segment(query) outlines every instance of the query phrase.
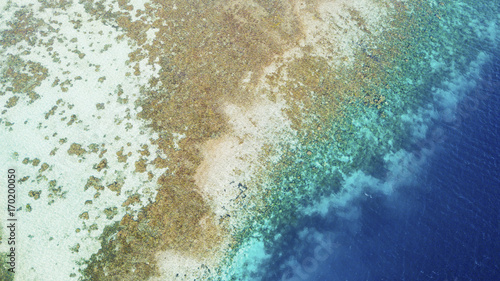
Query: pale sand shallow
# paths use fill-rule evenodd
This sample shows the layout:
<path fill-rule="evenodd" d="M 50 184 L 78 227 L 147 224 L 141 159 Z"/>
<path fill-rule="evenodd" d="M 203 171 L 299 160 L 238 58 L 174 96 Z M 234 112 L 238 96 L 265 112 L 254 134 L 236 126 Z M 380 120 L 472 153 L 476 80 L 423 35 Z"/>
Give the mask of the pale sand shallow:
<path fill-rule="evenodd" d="M 233 206 L 232 202 L 240 192 L 239 184 L 246 184 L 252 181 L 252 177 L 262 166 L 262 159 L 259 159 L 264 145 L 274 145 L 282 141 L 285 136 L 292 136 L 290 122 L 283 113 L 284 103 L 274 103 L 262 97 L 260 101 L 245 109 L 232 104 L 225 105 L 225 112 L 229 119 L 232 127 L 232 132 L 216 139 L 208 141 L 204 146 L 204 160 L 199 167 L 195 176 L 195 181 L 204 197 L 214 204 L 214 213 L 222 216 Z"/>

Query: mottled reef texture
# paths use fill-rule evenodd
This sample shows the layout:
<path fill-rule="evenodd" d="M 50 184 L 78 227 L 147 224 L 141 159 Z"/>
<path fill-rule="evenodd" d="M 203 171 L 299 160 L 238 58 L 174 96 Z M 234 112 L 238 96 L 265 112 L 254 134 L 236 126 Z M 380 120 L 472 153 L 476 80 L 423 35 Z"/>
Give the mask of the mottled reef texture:
<path fill-rule="evenodd" d="M 410 42 L 401 24 L 405 23 L 408 29 L 419 24 L 405 15 L 408 7 L 401 1 L 359 1 L 358 5 L 369 5 L 368 9 L 357 10 L 356 6 L 340 1 L 153 1 L 135 15 L 138 19 L 134 21 L 127 11 L 133 8 L 125 1 L 118 1 L 122 10 L 113 14 L 102 10 L 97 3 L 88 3 L 87 9 L 103 20 L 115 24 L 137 43 L 137 49 L 129 55 L 136 75 L 141 73 L 140 60 L 159 66 L 159 77 L 151 79 L 144 89 L 140 105 L 143 109 L 140 117 L 149 122 L 151 128 L 161 136 L 153 141 L 168 155 L 167 159 L 158 158 L 151 164 L 170 169 L 158 180 L 159 190 L 156 200 L 143 209 L 136 220 L 128 216 L 103 235 L 102 249 L 92 259 L 83 275 L 92 280 L 145 280 L 160 273 L 156 252 L 171 251 L 214 266 L 219 264 L 209 261 L 225 256 L 244 234 L 234 241 L 232 234 L 240 233 L 241 229 L 231 227 L 231 223 L 238 226 L 237 215 L 230 212 L 224 217 L 215 214 L 211 203 L 197 185 L 195 177 L 210 149 L 212 143 L 232 135 L 234 128 L 226 109 L 228 104 L 244 112 L 264 98 L 266 103 L 276 104 L 283 100 L 286 106 L 281 108 L 301 144 L 306 146 L 312 142 L 342 141 L 340 134 L 321 126 L 337 120 L 342 123 L 341 104 L 360 103 L 381 109 L 385 99 L 376 89 L 383 86 L 387 79 L 386 69 L 390 69 L 395 60 L 405 56 L 404 42 Z M 278 150 L 285 151 L 292 142 L 277 142 L 258 151 L 264 156 Z M 264 216 L 271 207 L 259 205 L 244 220 Z M 343 31 L 354 46 L 346 51 L 339 39 Z M 325 15 L 334 15 L 337 8 L 345 24 L 337 25 Z M 278 167 L 291 165 L 295 156 L 284 154 Z M 250 185 L 254 190 L 263 191 L 256 178 Z M 147 32 L 154 32 L 154 39 L 147 44 Z M 268 165 L 260 157 L 254 165 Z M 116 232 L 116 239 L 107 240 L 106 236 Z M 200 275 L 210 270 L 197 266 Z M 178 141 L 175 134 L 186 135 Z M 223 222 L 226 217 L 233 221 L 229 224 Z M 274 191 L 264 191 L 261 195 L 269 195 Z M 258 195 L 251 199 L 259 202 Z M 266 177 L 261 173 L 255 177 Z M 182 271 L 178 277 L 184 278 Z"/>

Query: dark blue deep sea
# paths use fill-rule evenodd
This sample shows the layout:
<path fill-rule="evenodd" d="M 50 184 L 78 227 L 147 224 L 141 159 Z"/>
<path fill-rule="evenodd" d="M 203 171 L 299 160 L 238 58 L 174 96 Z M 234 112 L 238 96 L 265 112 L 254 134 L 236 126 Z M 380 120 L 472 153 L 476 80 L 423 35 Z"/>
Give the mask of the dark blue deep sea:
<path fill-rule="evenodd" d="M 444 132 L 444 136 L 434 143 L 432 139 L 425 145 L 433 147 L 433 152 L 420 171 L 416 181 L 401 187 L 391 196 L 373 194 L 354 203 L 360 215 L 357 221 L 346 219 L 333 213 L 329 219 L 318 219 L 315 228 L 336 234 L 327 240 L 330 248 L 320 247 L 318 255 L 321 261 L 309 259 L 306 255 L 297 259 L 303 262 L 294 276 L 304 280 L 455 280 L 500 280 L 500 88 L 500 58 L 499 53 L 484 67 L 476 87 L 460 105 L 458 119 L 453 122 L 435 122 L 434 127 Z"/>

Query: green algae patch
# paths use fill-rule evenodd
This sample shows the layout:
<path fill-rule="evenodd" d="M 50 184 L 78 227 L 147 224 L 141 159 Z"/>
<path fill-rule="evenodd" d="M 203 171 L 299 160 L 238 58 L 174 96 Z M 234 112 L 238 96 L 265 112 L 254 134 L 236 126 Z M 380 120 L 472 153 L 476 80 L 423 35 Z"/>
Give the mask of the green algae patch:
<path fill-rule="evenodd" d="M 39 63 L 31 61 L 26 61 L 17 55 L 8 54 L 4 63 L 6 67 L 0 74 L 0 82 L 7 87 L 5 89 L 15 94 L 24 94 L 29 98 L 28 102 L 32 103 L 40 97 L 34 90 L 37 87 L 41 85 L 42 81 L 48 77 L 48 69 Z M 19 97 L 14 95 L 7 105 L 7 107 L 13 107 L 18 103 Z"/>
<path fill-rule="evenodd" d="M 8 262 L 7 253 L 1 253 L 0 256 L 0 281 L 14 281 L 15 275 L 10 269 L 12 269 L 8 266 Z"/>
<path fill-rule="evenodd" d="M 69 148 L 67 152 L 70 155 L 76 155 L 81 157 L 82 156 L 87 152 L 83 147 L 82 149 L 82 145 L 77 143 L 72 143 Z"/>
<path fill-rule="evenodd" d="M 17 103 L 19 99 L 19 97 L 17 96 L 14 96 L 10 97 L 5 106 L 6 108 L 10 108 L 15 106 Z"/>

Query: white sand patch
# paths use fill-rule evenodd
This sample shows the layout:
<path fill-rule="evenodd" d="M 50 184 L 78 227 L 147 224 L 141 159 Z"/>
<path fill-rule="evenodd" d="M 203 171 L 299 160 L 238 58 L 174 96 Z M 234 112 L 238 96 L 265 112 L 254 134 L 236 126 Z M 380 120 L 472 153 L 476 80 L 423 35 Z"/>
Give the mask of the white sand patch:
<path fill-rule="evenodd" d="M 210 276 L 215 272 L 211 271 L 214 270 L 220 261 L 215 257 L 205 257 L 199 259 L 187 256 L 186 254 L 170 250 L 159 254 L 157 258 L 160 269 L 160 277 L 155 277 L 148 279 L 151 281 L 176 280 L 206 280 L 206 276 Z"/>
<path fill-rule="evenodd" d="M 195 181 L 204 197 L 213 204 L 214 211 L 217 215 L 221 216 L 234 211 L 235 201 L 245 191 L 247 183 L 251 182 L 256 173 L 260 171 L 262 163 L 260 158 L 264 144 L 274 146 L 290 138 L 293 134 L 290 126 L 290 122 L 283 113 L 284 103 L 274 103 L 261 96 L 258 101 L 247 108 L 242 108 L 232 104 L 226 104 L 224 109 L 232 129 L 231 133 L 222 136 L 216 139 L 208 141 L 203 148 L 204 160 L 200 165 L 195 176 Z M 278 151 L 271 159 L 265 161 L 277 161 L 280 155 Z"/>

